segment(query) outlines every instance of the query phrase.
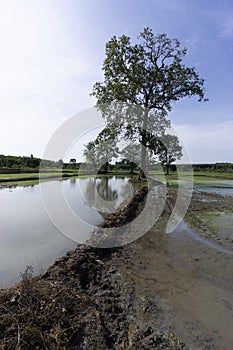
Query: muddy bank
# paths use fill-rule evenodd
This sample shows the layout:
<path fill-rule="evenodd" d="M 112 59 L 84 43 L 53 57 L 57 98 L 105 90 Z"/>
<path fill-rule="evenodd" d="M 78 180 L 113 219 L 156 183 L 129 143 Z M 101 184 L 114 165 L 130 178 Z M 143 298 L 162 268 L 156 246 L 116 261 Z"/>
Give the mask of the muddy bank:
<path fill-rule="evenodd" d="M 119 227 L 124 225 L 128 223 L 136 217 L 139 213 L 139 204 L 143 202 L 145 198 L 148 193 L 148 187 L 146 186 L 142 186 L 142 188 L 134 193 L 133 197 L 130 202 L 126 206 L 121 209 L 119 207 L 119 209 L 116 213 L 104 214 L 103 212 L 104 221 L 98 226 L 103 228 L 112 227 Z M 123 206 L 122 204 L 121 207 Z"/>
<path fill-rule="evenodd" d="M 120 260 L 125 259 L 120 250 L 96 250 L 79 247 L 58 261 L 40 278 L 30 278 L 30 276 L 24 276 L 22 283 L 17 287 L 1 291 L 0 298 L 1 315 L 0 320 L 0 349 L 7 349 L 35 349 L 123 349 L 184 349 L 183 343 L 176 340 L 173 334 L 163 334 L 150 327 L 146 323 L 137 325 L 132 299 L 134 292 L 134 285 L 119 270 L 117 266 Z"/>
<path fill-rule="evenodd" d="M 150 320 L 144 318 L 137 310 L 138 306 L 136 292 L 137 281 L 125 267 L 131 265 L 131 248 L 127 247 L 111 249 L 101 249 L 78 246 L 76 250 L 68 252 L 65 256 L 55 262 L 42 276 L 32 277 L 30 268 L 26 269 L 22 277 L 21 283 L 14 287 L 0 291 L 0 349 L 19 349 L 23 350 L 40 349 L 81 349 L 85 350 L 127 349 L 137 350 L 162 349 L 185 349 L 184 343 L 176 338 L 173 333 L 165 329 L 162 333 L 157 324 L 150 325 Z M 122 220 L 126 212 L 135 214 L 136 209 L 135 204 L 142 203 L 147 191 L 145 189 L 134 197 L 134 201 L 125 210 L 121 211 Z M 153 306 L 153 318 L 160 313 L 149 301 L 144 306 L 147 311 Z M 107 225 L 115 225 L 117 218 L 107 216 Z"/>

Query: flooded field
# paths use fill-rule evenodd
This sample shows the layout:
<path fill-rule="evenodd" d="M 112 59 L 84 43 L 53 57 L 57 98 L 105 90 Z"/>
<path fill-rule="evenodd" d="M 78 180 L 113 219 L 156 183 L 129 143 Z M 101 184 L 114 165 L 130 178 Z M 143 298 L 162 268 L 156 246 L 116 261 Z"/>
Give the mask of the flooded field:
<path fill-rule="evenodd" d="M 233 223 L 232 200 L 231 195 L 224 197 L 225 189 L 221 190 L 221 195 L 209 186 L 208 191 L 201 191 L 198 184 L 198 190 L 194 191 L 190 208 L 184 220 L 175 231 L 169 234 L 164 233 L 166 222 L 165 217 L 141 239 L 135 245 L 132 249 L 132 255 L 125 273 L 132 273 L 132 277 L 135 281 L 135 307 L 137 311 L 137 317 L 146 323 L 165 331 L 172 331 L 193 350 L 231 350 L 233 346 L 233 334 L 232 330 L 233 320 L 233 244 L 232 240 L 233 232 Z"/>
<path fill-rule="evenodd" d="M 137 324 L 143 327 L 150 326 L 163 332 L 174 332 L 177 337 L 186 343 L 189 349 L 196 350 L 232 350 L 233 344 L 233 334 L 232 330 L 233 318 L 233 202 L 232 190 L 233 181 L 229 180 L 225 181 L 214 180 L 210 183 L 195 183 L 192 199 L 186 216 L 179 226 L 171 233 L 166 233 L 166 227 L 170 214 L 168 207 L 165 212 L 151 229 L 141 238 L 123 249 L 124 258 L 119 261 L 119 270 L 133 285 L 132 303 L 136 313 Z M 5 283 L 12 283 L 17 276 L 12 274 L 23 269 L 25 263 L 40 255 L 40 259 L 48 263 L 63 251 L 71 249 L 75 243 L 59 234 L 51 224 L 51 233 L 46 226 L 45 214 L 37 210 L 43 206 L 38 200 L 39 196 L 38 187 L 24 189 L 20 187 L 12 190 L 6 189 L 0 193 L 5 202 L 5 211 L 10 208 L 15 210 L 15 217 L 18 221 L 2 220 L 2 244 L 1 281 Z M 93 179 L 86 179 L 82 183 L 82 192 L 78 192 L 77 182 L 65 181 L 61 184 L 71 207 L 75 211 L 80 211 L 83 218 L 90 217 L 93 222 L 100 222 L 101 215 L 92 208 L 96 206 L 96 196 L 99 192 L 104 200 L 101 204 L 101 209 L 105 209 L 106 201 L 111 201 L 113 208 L 132 195 L 126 184 L 126 179 L 116 180 L 98 180 L 95 184 Z M 168 193 L 170 200 L 176 196 L 176 190 L 175 186 L 169 186 Z M 23 198 L 24 206 L 17 206 L 20 202 Z M 134 318 L 130 327 L 134 328 Z M 10 204 L 14 197 L 14 206 Z M 93 191 L 96 186 L 98 193 Z M 13 249 L 10 256 L 9 248 Z M 81 194 L 85 192 L 85 199 Z"/>
<path fill-rule="evenodd" d="M 4 287 L 16 283 L 27 265 L 32 266 L 35 273 L 39 273 L 55 261 L 55 259 L 63 255 L 68 251 L 75 248 L 78 242 L 81 243 L 91 236 L 93 230 L 93 226 L 98 224 L 104 219 L 96 209 L 97 205 L 99 211 L 104 211 L 108 209 L 106 205 L 112 209 L 126 199 L 130 199 L 132 195 L 132 187 L 128 183 L 127 178 L 118 178 L 114 177 L 94 179 L 95 178 L 72 179 L 60 181 L 51 181 L 43 183 L 44 189 L 52 198 L 52 205 L 56 210 L 60 210 L 59 204 L 56 200 L 56 192 L 61 189 L 69 209 L 75 213 L 80 219 L 77 225 L 73 227 L 77 240 L 75 241 L 69 238 L 60 231 L 50 219 L 49 214 L 42 201 L 40 185 L 5 187 L 0 188 L 0 204 L 1 208 L 0 219 L 0 287 Z M 65 215 L 60 215 L 62 223 L 69 225 L 66 221 Z M 99 198 L 103 198 L 101 202 Z"/>

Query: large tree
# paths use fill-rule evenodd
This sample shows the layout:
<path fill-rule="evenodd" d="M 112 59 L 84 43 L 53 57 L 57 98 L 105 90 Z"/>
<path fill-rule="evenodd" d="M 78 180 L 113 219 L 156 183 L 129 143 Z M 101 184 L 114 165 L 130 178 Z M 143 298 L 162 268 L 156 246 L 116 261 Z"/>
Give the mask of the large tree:
<path fill-rule="evenodd" d="M 138 140 L 143 147 L 141 149 L 141 162 L 142 176 L 145 168 L 146 158 L 146 147 L 150 148 L 151 142 L 155 143 L 155 139 L 161 136 L 164 132 L 167 122 L 165 117 L 172 107 L 172 103 L 186 96 L 190 97 L 194 95 L 198 96 L 198 101 L 204 100 L 204 80 L 199 75 L 193 67 L 186 67 L 183 61 L 187 51 L 187 48 L 181 48 L 180 42 L 176 39 L 171 39 L 165 34 L 154 35 L 150 28 L 145 28 L 138 38 L 138 43 L 132 44 L 130 37 L 123 35 L 117 39 L 115 35 L 106 43 L 106 57 L 104 61 L 102 69 L 104 73 L 104 78 L 103 82 L 98 82 L 94 84 L 92 95 L 97 98 L 97 106 L 106 118 L 108 127 L 118 133 L 123 134 L 124 138 L 134 138 Z M 135 106 L 138 108 L 135 113 Z"/>

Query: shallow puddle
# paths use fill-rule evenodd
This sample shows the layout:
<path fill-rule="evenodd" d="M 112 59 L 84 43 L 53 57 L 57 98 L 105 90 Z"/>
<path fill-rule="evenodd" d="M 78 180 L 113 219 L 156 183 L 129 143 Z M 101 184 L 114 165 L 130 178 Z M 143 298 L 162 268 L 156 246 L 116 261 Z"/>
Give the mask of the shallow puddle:
<path fill-rule="evenodd" d="M 213 240 L 221 245 L 233 248 L 233 213 L 228 211 L 229 210 L 224 211 L 214 210 L 205 210 L 200 212 L 194 213 L 193 216 L 197 218 L 201 225 L 200 229 L 204 230 L 206 238 Z"/>
<path fill-rule="evenodd" d="M 172 234 L 162 234 L 160 228 L 153 228 L 142 240 L 137 243 L 137 252 L 134 257 L 133 269 L 136 280 L 136 293 L 137 297 L 135 302 L 139 318 L 143 318 L 148 323 L 165 331 L 168 330 L 173 332 L 193 350 L 233 350 L 233 334 L 232 330 L 233 320 L 233 251 L 222 248 L 202 238 L 198 240 L 196 234 L 183 222 Z M 146 313 L 142 301 L 146 299 L 151 300 Z"/>

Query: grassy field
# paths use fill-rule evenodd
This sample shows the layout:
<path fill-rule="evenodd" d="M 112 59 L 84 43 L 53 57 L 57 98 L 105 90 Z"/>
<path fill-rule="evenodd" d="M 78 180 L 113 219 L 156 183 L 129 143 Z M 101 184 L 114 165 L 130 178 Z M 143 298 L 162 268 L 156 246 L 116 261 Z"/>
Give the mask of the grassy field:
<path fill-rule="evenodd" d="M 3 180 L 13 179 L 17 178 L 21 179 L 25 179 L 33 177 L 37 177 L 38 179 L 39 175 L 39 173 L 19 173 L 17 174 L 0 174 L 0 181 Z M 44 177 L 57 176 L 58 176 L 62 173 L 57 172 L 53 172 L 49 173 L 45 172 L 47 173 L 42 173 L 40 176 Z"/>
<path fill-rule="evenodd" d="M 187 179 L 191 177 L 192 176 L 194 177 L 194 181 L 201 181 L 201 178 L 203 181 L 208 178 L 221 179 L 226 179 L 233 180 L 233 173 L 223 172 L 199 172 L 201 171 L 188 172 L 182 171 L 178 173 L 177 172 L 173 173 L 172 172 L 168 175 L 164 175 L 161 171 L 152 171 L 154 172 L 150 172 L 150 174 L 156 177 L 160 178 L 164 177 L 168 180 L 177 179 Z"/>
<path fill-rule="evenodd" d="M 199 172 L 194 172 L 194 176 L 201 177 L 210 177 L 222 179 L 233 179 L 233 173 L 225 172 L 203 172 L 197 171 Z"/>
<path fill-rule="evenodd" d="M 36 183 L 42 179 L 46 180 L 57 179 L 63 178 L 67 178 L 75 176 L 83 177 L 90 176 L 88 173 L 83 173 L 78 174 L 76 170 L 65 170 L 61 175 L 61 171 L 57 169 L 51 169 L 51 171 L 42 172 L 38 173 L 27 173 L 5 174 L 0 174 L 0 183 L 1 187 L 5 185 L 14 185 L 21 184 L 25 185 L 27 184 Z M 177 172 L 166 175 L 159 171 L 150 172 L 150 176 L 154 177 L 161 181 L 170 183 L 171 184 L 176 184 L 177 179 L 182 180 L 192 180 L 192 177 L 195 183 L 208 183 L 213 181 L 214 179 L 219 180 L 223 179 L 228 180 L 233 180 L 233 173 L 207 172 L 179 172 L 179 175 Z M 107 173 L 108 176 L 115 176 L 113 175 L 122 176 L 127 176 L 130 174 L 126 171 L 118 171 L 114 172 Z M 138 173 L 133 176 L 137 177 Z M 99 176 L 107 176 L 103 174 Z"/>
<path fill-rule="evenodd" d="M 46 181 L 47 180 L 57 179 L 66 178 L 74 176 L 77 176 L 77 172 L 69 172 L 61 173 L 61 171 L 52 171 L 54 172 L 34 173 L 27 173 L 7 174 L 0 174 L 0 185 L 1 187 L 14 185 L 24 185 L 22 186 L 35 184 L 42 180 Z"/>

